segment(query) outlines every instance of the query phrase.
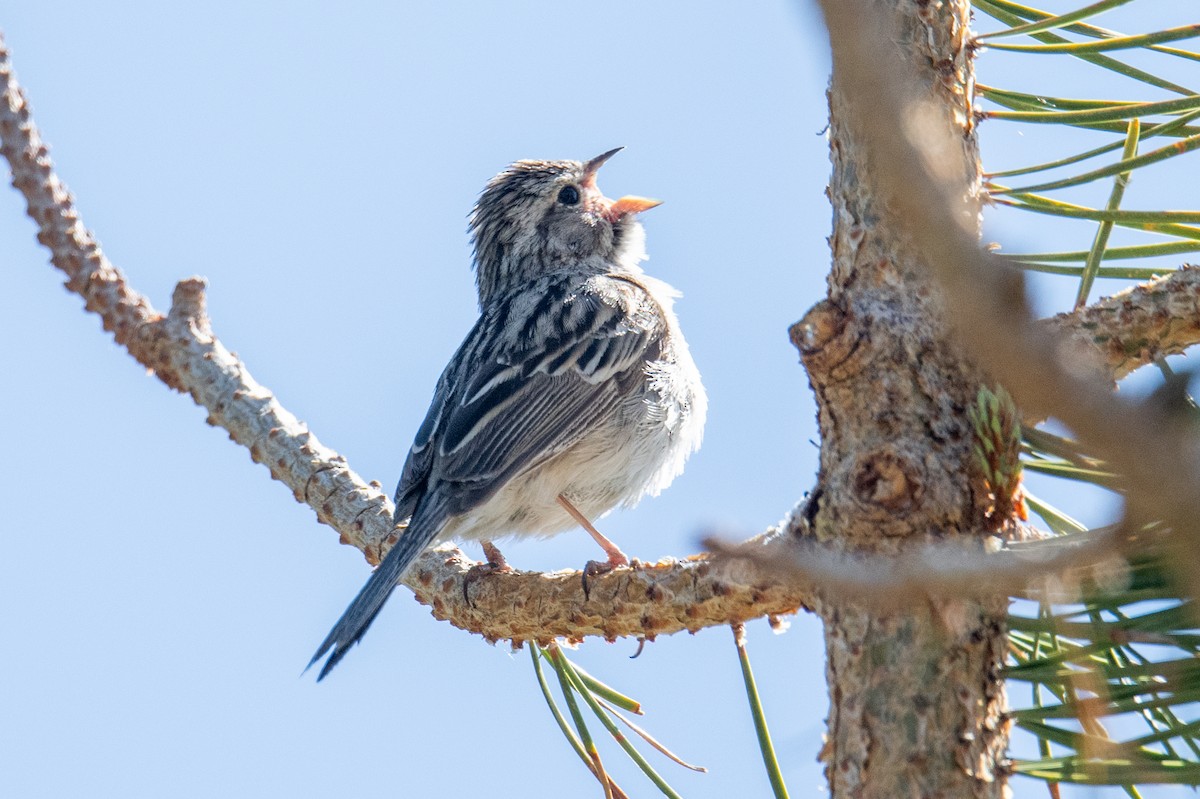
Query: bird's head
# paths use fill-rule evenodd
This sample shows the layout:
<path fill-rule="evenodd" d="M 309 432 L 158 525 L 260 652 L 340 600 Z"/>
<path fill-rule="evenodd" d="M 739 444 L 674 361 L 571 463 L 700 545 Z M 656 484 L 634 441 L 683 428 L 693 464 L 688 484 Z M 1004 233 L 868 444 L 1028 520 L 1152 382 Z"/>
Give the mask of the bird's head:
<path fill-rule="evenodd" d="M 484 189 L 472 213 L 470 226 L 473 242 L 477 285 L 481 305 L 547 272 L 577 268 L 584 271 L 639 271 L 638 263 L 645 258 L 644 233 L 635 215 L 661 202 L 631 195 L 615 200 L 605 197 L 596 184 L 597 170 L 621 148 L 615 148 L 586 162 L 525 160 L 515 162 L 493 178 Z"/>

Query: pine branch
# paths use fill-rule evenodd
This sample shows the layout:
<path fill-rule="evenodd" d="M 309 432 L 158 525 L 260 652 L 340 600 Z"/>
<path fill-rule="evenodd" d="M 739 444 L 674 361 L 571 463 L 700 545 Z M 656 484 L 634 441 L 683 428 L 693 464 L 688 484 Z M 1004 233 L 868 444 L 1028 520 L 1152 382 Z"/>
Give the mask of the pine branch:
<path fill-rule="evenodd" d="M 753 563 L 769 580 L 811 586 L 824 600 L 849 601 L 872 608 L 885 609 L 935 598 L 958 600 L 998 595 L 1035 596 L 1064 593 L 1063 585 L 1102 581 L 1106 575 L 1120 571 L 1127 539 L 1122 529 L 1111 527 L 1060 537 L 1028 530 L 1028 540 L 1001 546 L 998 538 L 991 547 L 974 542 L 943 541 L 920 544 L 911 543 L 894 553 L 848 553 L 815 543 L 801 516 L 795 514 L 788 525 L 790 534 L 787 546 L 765 547 L 755 542 L 729 543 L 718 540 L 705 541 L 716 557 Z"/>
<path fill-rule="evenodd" d="M 1061 314 L 1038 323 L 1041 329 L 1098 357 L 1110 379 L 1119 380 L 1136 369 L 1153 362 L 1159 357 L 1181 353 L 1187 348 L 1200 342 L 1200 267 L 1185 264 L 1181 269 L 1163 277 L 1132 287 L 1073 312 Z"/>
<path fill-rule="evenodd" d="M 352 470 L 344 457 L 323 444 L 263 386 L 256 382 L 245 365 L 217 339 L 205 310 L 205 281 L 193 276 L 178 283 L 170 311 L 164 315 L 128 283 L 126 276 L 110 262 L 81 220 L 72 196 L 55 172 L 24 95 L 13 74 L 8 49 L 0 37 L 0 151 L 11 168 L 14 186 L 26 200 L 28 215 L 38 224 L 38 240 L 49 250 L 51 263 L 66 275 L 66 288 L 84 298 L 86 309 L 97 314 L 118 344 L 169 387 L 189 395 L 209 412 L 208 423 L 223 428 L 299 500 L 313 508 L 319 520 L 338 531 L 341 542 L 362 550 L 370 563 L 377 563 L 403 531 L 391 525 L 392 505 L 377 482 L 367 482 Z M 441 548 L 424 553 L 405 581 L 421 602 L 431 606 L 434 616 L 491 640 L 546 641 L 558 636 L 650 637 L 796 611 L 808 601 L 805 592 L 794 587 L 756 584 L 753 570 L 711 566 L 706 556 L 622 569 L 589 580 L 591 596 L 585 598 L 579 572 L 500 574 L 472 586 L 468 601 L 463 581 L 473 562 L 455 548 Z"/>

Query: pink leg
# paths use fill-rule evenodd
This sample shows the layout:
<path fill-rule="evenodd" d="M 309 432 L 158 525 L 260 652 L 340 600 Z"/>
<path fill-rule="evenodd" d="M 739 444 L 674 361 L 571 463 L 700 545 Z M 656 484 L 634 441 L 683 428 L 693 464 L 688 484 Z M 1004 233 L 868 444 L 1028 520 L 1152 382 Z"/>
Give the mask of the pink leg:
<path fill-rule="evenodd" d="M 512 571 L 504 556 L 491 540 L 482 540 L 481 543 L 484 554 L 487 559 L 487 564 L 495 567 L 500 571 Z"/>
<path fill-rule="evenodd" d="M 609 567 L 628 566 L 630 561 L 628 557 L 611 541 L 597 530 L 591 523 L 565 496 L 560 494 L 557 498 L 558 502 L 577 523 L 586 531 L 606 553 Z"/>
<path fill-rule="evenodd" d="M 560 494 L 557 498 L 558 502 L 577 523 L 587 531 L 608 556 L 607 562 L 589 561 L 585 566 L 582 572 L 582 586 L 586 598 L 590 596 L 590 589 L 589 578 L 598 576 L 610 571 L 617 567 L 630 565 L 629 558 L 612 542 L 600 533 L 580 511 L 564 496 Z"/>

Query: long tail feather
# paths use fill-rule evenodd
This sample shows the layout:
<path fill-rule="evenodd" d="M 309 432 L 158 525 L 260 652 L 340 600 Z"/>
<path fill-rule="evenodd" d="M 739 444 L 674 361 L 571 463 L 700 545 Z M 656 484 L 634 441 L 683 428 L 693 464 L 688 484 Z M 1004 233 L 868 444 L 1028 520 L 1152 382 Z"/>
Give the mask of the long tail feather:
<path fill-rule="evenodd" d="M 309 669 L 328 652 L 332 652 L 318 674 L 317 682 L 325 678 L 347 653 L 364 635 L 411 563 L 436 537 L 437 525 L 415 525 L 408 528 L 384 558 L 317 650 L 305 670 Z"/>

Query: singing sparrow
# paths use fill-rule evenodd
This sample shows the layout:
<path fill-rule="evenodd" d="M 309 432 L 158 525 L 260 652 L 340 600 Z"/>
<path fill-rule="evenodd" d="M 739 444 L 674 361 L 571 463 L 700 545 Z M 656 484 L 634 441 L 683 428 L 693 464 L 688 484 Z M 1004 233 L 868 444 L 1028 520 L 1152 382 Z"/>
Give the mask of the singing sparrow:
<path fill-rule="evenodd" d="M 310 666 L 331 651 L 317 678 L 322 680 L 367 630 L 415 557 L 439 540 L 554 535 L 602 516 L 618 505 L 631 506 L 671 484 L 701 440 L 708 400 L 671 306 L 679 292 L 642 272 L 645 233 L 636 215 L 660 203 L 633 195 L 611 201 L 596 186 L 596 173 L 618 148 L 585 162 L 519 160 L 493 178 L 483 190 L 470 218 L 480 317 L 439 378 L 430 408 L 407 457 L 395 497 L 395 523 L 408 526 L 315 653 Z M 619 550 L 599 536 L 613 566 L 629 562 Z"/>

